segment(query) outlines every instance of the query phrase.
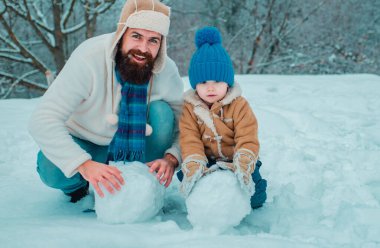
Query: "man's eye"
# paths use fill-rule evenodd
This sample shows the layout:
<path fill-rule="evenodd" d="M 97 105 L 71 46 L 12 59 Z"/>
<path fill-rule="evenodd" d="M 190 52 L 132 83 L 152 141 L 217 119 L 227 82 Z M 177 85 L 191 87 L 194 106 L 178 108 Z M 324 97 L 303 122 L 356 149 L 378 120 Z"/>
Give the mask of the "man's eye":
<path fill-rule="evenodd" d="M 151 39 L 150 42 L 154 44 L 158 44 L 160 42 L 156 39 Z"/>
<path fill-rule="evenodd" d="M 131 38 L 138 39 L 141 37 L 139 35 L 135 34 L 131 36 L 133 37 Z"/>

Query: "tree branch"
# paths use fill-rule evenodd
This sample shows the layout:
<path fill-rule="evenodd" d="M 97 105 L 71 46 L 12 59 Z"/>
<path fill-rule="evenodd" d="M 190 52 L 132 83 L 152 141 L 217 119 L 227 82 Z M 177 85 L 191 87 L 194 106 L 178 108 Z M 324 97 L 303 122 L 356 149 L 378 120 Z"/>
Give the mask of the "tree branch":
<path fill-rule="evenodd" d="M 76 0 L 70 0 L 68 9 L 65 12 L 62 16 L 61 23 L 61 29 L 64 30 L 69 19 L 69 18 L 71 15 L 73 11 L 73 10 Z"/>
<path fill-rule="evenodd" d="M 294 25 L 294 26 L 290 28 L 288 32 L 286 33 L 281 37 L 282 39 L 285 38 L 295 31 L 298 27 L 307 21 L 310 17 L 311 16 L 325 4 L 328 0 L 324 0 L 318 4 L 311 12 L 298 23 Z"/>
<path fill-rule="evenodd" d="M 0 51 L 0 59 L 1 57 L 3 58 L 11 60 L 16 62 L 20 62 L 23 63 L 32 64 L 32 60 L 29 58 L 22 58 L 8 54 L 4 53 L 3 54 L 1 50 Z M 19 52 L 14 52 L 17 53 Z"/>
<path fill-rule="evenodd" d="M 25 20 L 27 20 L 27 14 L 21 11 L 15 6 L 11 3 L 4 0 L 3 1 L 3 2 L 5 6 L 10 8 L 15 13 L 19 16 L 23 18 Z M 53 31 L 53 29 L 49 27 L 40 21 L 34 18 L 32 18 L 32 22 L 36 24 L 37 26 L 50 33 L 54 32 Z"/>
<path fill-rule="evenodd" d="M 32 75 L 39 72 L 37 71 L 39 70 L 35 70 L 31 71 L 27 73 L 26 73 L 20 77 L 16 80 L 14 82 L 9 88 L 7 92 L 2 98 L 2 99 L 6 99 L 13 90 L 14 87 L 22 80 L 28 76 Z"/>
<path fill-rule="evenodd" d="M 32 63 L 31 64 L 41 72 L 43 73 L 48 70 L 47 66 L 45 65 L 35 56 L 22 44 L 21 43 L 16 36 L 13 31 L 5 20 L 1 14 L 0 17 L 0 22 L 4 27 L 10 38 L 13 42 L 14 45 L 18 47 L 19 50 L 20 48 L 20 54 L 26 58 L 30 58 L 32 61 Z"/>
<path fill-rule="evenodd" d="M 47 85 L 43 85 L 39 84 L 27 79 L 25 79 L 26 77 L 36 73 L 38 72 L 38 70 L 34 70 L 25 74 L 18 78 L 8 73 L 0 71 L 0 75 L 6 78 L 8 78 L 12 80 L 16 80 L 6 94 L 7 95 L 2 97 L 4 100 L 10 93 L 12 89 L 15 85 L 20 84 L 26 87 L 42 91 L 44 92 L 45 91 L 48 89 Z"/>
<path fill-rule="evenodd" d="M 6 38 L 0 34 L 0 39 L 2 40 L 11 47 L 15 50 L 17 50 L 19 52 L 20 50 L 15 44 L 11 42 Z"/>
<path fill-rule="evenodd" d="M 50 51 L 52 51 L 54 44 L 51 44 L 49 40 L 45 37 L 45 34 L 41 32 L 41 31 L 35 23 L 33 18 L 32 17 L 28 6 L 26 0 L 23 0 L 24 6 L 25 4 L 26 12 L 26 18 L 29 22 L 32 27 L 36 32 L 37 34 Z"/>

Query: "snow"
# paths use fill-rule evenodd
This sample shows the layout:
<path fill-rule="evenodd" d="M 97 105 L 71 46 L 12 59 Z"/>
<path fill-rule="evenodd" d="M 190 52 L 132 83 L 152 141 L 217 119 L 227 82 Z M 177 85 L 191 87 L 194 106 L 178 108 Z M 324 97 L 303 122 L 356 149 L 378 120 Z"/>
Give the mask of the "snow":
<path fill-rule="evenodd" d="M 95 194 L 95 209 L 98 219 L 107 223 L 116 224 L 141 222 L 149 220 L 157 214 L 162 208 L 164 204 L 165 187 L 159 183 L 159 182 L 153 174 L 149 172 L 149 167 L 142 163 L 137 161 L 124 164 L 120 162 L 118 163 L 111 163 L 111 165 L 116 166 L 122 173 L 123 178 L 127 183 L 121 187 L 120 191 L 115 190 L 115 194 L 110 194 L 101 184 L 101 189 L 106 195 L 102 198 Z"/>
<path fill-rule="evenodd" d="M 233 172 L 225 170 L 227 171 L 216 171 L 202 178 L 195 184 L 194 188 L 186 200 L 186 208 L 188 212 L 188 219 L 192 225 L 196 230 L 209 232 L 215 234 L 222 233 L 231 228 L 240 224 L 241 220 L 250 213 L 251 209 L 250 202 L 250 197 L 248 193 L 244 192 Z"/>
<path fill-rule="evenodd" d="M 261 149 L 260 154 L 262 163 L 261 173 L 268 181 L 268 199 L 264 207 L 253 211 L 236 227 L 222 234 L 214 234 L 193 229 L 187 218 L 185 201 L 178 191 L 179 182 L 176 178 L 166 191 L 163 210 L 146 222 L 131 224 L 108 224 L 98 220 L 95 213 L 83 213 L 89 204 L 85 200 L 76 204 L 68 203 L 68 197 L 56 190 L 46 187 L 40 180 L 35 168 L 36 155 L 38 148 L 26 131 L 27 121 L 39 100 L 0 100 L 0 169 L 0 247 L 181 247 L 348 247 L 380 247 L 380 172 L 378 168 L 380 155 L 380 76 L 362 74 L 355 75 L 302 76 L 254 75 L 237 76 L 237 81 L 241 83 L 244 95 L 251 104 L 259 122 Z"/>

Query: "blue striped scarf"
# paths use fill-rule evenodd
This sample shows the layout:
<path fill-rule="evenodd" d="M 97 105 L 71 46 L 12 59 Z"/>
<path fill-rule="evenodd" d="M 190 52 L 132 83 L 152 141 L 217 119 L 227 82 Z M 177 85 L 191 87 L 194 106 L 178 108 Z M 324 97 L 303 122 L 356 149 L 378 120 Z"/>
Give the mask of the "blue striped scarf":
<path fill-rule="evenodd" d="M 121 82 L 122 87 L 121 94 L 122 96 L 120 106 L 118 128 L 109 146 L 109 159 L 115 161 L 136 161 L 145 162 L 145 133 L 146 129 L 147 93 L 147 89 L 148 83 L 141 85 L 131 84 L 127 82 L 122 82 L 119 72 L 116 69 L 116 76 L 119 82 Z"/>

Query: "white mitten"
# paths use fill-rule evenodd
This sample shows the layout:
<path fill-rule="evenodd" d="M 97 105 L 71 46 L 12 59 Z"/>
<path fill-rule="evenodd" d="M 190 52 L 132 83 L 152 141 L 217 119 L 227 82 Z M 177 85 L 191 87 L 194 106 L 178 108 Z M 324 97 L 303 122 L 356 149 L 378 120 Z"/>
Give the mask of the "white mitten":
<path fill-rule="evenodd" d="M 233 164 L 235 168 L 235 175 L 236 175 L 241 186 L 249 195 L 253 195 L 254 191 L 254 186 L 251 174 L 254 172 L 256 161 L 257 163 L 257 158 L 255 154 L 249 150 L 245 149 L 240 149 L 234 154 L 233 163 Z"/>
<path fill-rule="evenodd" d="M 192 155 L 190 159 L 190 157 L 186 158 L 184 162 L 182 163 L 181 168 L 184 176 L 182 181 L 180 185 L 180 190 L 182 194 L 186 197 L 189 195 L 196 182 L 200 179 L 205 171 L 207 163 L 205 159 L 200 156 L 196 157 Z"/>
<path fill-rule="evenodd" d="M 216 171 L 220 169 L 229 170 L 231 170 L 233 172 L 235 171 L 235 167 L 234 167 L 233 163 L 221 161 L 217 161 L 217 162 L 208 168 L 206 167 L 204 172 L 202 176 L 204 176 Z"/>

